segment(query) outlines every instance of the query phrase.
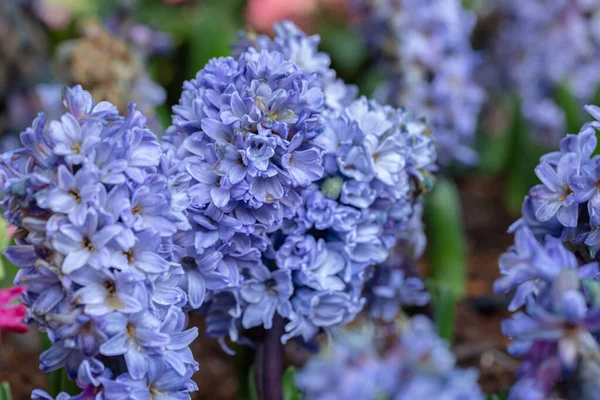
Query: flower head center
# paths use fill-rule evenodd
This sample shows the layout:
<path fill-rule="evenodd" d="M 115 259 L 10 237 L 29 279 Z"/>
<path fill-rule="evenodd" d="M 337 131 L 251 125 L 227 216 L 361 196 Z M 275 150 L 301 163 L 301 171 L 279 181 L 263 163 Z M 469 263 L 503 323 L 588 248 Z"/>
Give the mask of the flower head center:
<path fill-rule="evenodd" d="M 138 202 L 132 209 L 132 214 L 137 215 L 141 214 L 142 212 L 142 208 L 140 204 Z"/>
<path fill-rule="evenodd" d="M 81 200 L 81 195 L 78 189 L 74 188 L 73 188 L 69 190 L 68 193 L 76 202 L 80 203 L 82 199 Z"/>
<path fill-rule="evenodd" d="M 265 284 L 268 291 L 274 294 L 277 294 L 276 285 L 277 287 L 277 283 L 274 278 L 273 280 L 272 278 L 266 281 Z"/>
<path fill-rule="evenodd" d="M 568 185 L 566 184 L 564 184 L 563 188 L 564 192 L 557 198 L 561 201 L 565 201 L 572 192 L 572 191 Z"/>
<path fill-rule="evenodd" d="M 116 292 L 116 286 L 113 280 L 108 280 L 104 282 L 104 287 L 106 290 L 108 295 L 111 296 L 115 296 Z"/>
<path fill-rule="evenodd" d="M 74 152 L 72 153 L 79 154 L 81 151 L 81 144 L 78 142 L 76 142 L 72 144 L 71 149 Z"/>
<path fill-rule="evenodd" d="M 95 247 L 91 240 L 87 237 L 84 237 L 81 243 L 81 247 L 89 252 L 93 252 L 95 251 Z"/>
<path fill-rule="evenodd" d="M 131 338 L 135 337 L 135 327 L 130 323 L 128 323 L 126 328 L 127 336 Z"/>
<path fill-rule="evenodd" d="M 123 255 L 125 255 L 129 264 L 132 264 L 135 260 L 134 254 L 133 253 L 133 249 L 129 249 L 128 251 L 122 251 Z"/>
<path fill-rule="evenodd" d="M 197 264 L 194 258 L 189 256 L 186 256 L 181 259 L 181 264 L 186 267 L 191 268 L 197 268 Z"/>

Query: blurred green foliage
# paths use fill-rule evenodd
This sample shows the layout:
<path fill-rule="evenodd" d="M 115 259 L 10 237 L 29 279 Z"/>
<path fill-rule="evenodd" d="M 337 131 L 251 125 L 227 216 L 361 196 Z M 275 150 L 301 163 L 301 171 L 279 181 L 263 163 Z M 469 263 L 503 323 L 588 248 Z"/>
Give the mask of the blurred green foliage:
<path fill-rule="evenodd" d="M 467 276 L 467 247 L 465 234 L 463 226 L 461 202 L 458 189 L 453 181 L 441 177 L 437 182 L 432 192 L 426 197 L 424 219 L 428 243 L 427 257 L 430 268 L 430 276 L 427 287 L 430 291 L 434 308 L 435 319 L 441 336 L 452 342 L 454 333 L 456 309 L 456 303 L 464 296 Z"/>
<path fill-rule="evenodd" d="M 7 382 L 4 382 L 0 383 L 0 400 L 12 400 L 12 396 L 10 387 L 8 383 Z"/>

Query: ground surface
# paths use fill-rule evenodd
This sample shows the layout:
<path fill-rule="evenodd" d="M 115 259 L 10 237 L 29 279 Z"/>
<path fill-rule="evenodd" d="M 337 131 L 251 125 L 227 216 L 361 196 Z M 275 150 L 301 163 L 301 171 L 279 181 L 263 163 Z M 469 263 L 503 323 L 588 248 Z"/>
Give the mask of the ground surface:
<path fill-rule="evenodd" d="M 502 186 L 498 181 L 478 178 L 459 182 L 465 213 L 464 217 L 469 239 L 469 275 L 468 298 L 461 302 L 458 313 L 455 352 L 461 365 L 478 367 L 481 371 L 480 381 L 484 390 L 488 393 L 498 392 L 511 384 L 517 364 L 515 360 L 507 356 L 505 350 L 508 342 L 500 332 L 500 322 L 506 315 L 503 299 L 490 296 L 492 283 L 497 276 L 497 257 L 510 245 L 512 238 L 504 232 L 514 218 L 504 213 L 501 206 Z M 14 400 L 28 399 L 33 388 L 46 388 L 46 377 L 38 370 L 39 340 L 33 333 L 24 337 L 5 336 L 0 347 L 0 381 L 8 381 L 13 389 Z M 193 349 L 201 369 L 195 376 L 200 391 L 194 395 L 193 399 L 234 400 L 237 389 L 237 382 L 234 359 L 225 354 L 213 340 L 203 339 L 193 343 Z M 193 317 L 193 322 L 202 325 L 200 317 Z"/>

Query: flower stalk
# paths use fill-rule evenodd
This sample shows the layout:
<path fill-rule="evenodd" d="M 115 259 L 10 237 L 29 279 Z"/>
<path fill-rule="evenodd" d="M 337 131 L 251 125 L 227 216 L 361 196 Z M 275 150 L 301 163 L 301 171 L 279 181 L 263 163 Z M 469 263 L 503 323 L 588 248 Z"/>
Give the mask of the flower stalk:
<path fill-rule="evenodd" d="M 283 346 L 281 342 L 281 337 L 284 331 L 284 322 L 282 317 L 276 314 L 273 320 L 273 324 L 272 328 L 264 331 L 263 339 L 258 348 L 256 354 L 256 373 L 255 377 L 259 400 L 283 400 L 283 387 L 282 383 L 283 365 L 282 361 L 283 357 Z"/>

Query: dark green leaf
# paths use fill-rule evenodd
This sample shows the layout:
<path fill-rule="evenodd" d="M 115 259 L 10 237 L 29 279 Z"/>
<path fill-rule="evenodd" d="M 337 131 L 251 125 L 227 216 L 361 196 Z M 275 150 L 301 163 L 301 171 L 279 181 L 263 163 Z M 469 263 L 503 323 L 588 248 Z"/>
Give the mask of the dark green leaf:
<path fill-rule="evenodd" d="M 228 10 L 222 8 L 216 5 L 207 5 L 200 8 L 193 17 L 192 28 L 189 34 L 189 49 L 188 74 L 189 78 L 195 76 L 196 72 L 203 68 L 209 60 L 215 57 L 226 56 L 231 55 L 231 46 L 236 39 L 237 27 Z"/>
<path fill-rule="evenodd" d="M 0 289 L 10 287 L 14 285 L 14 279 L 19 269 L 19 268 L 6 259 L 5 255 L 0 255 L 0 268 L 3 268 L 4 276 L 0 280 Z"/>
<path fill-rule="evenodd" d="M 0 400 L 12 400 L 11 390 L 9 385 L 8 382 L 3 382 L 1 383 L 0 384 Z"/>
<path fill-rule="evenodd" d="M 514 127 L 514 119 L 520 111 L 515 106 L 515 99 L 510 96 L 503 98 L 498 98 L 494 99 L 486 118 L 480 124 L 481 129 L 477 132 L 477 144 L 476 146 L 480 156 L 478 167 L 478 171 L 484 175 L 495 176 L 500 174 L 506 171 L 510 157 L 511 143 L 511 132 Z"/>
<path fill-rule="evenodd" d="M 295 368 L 290 366 L 285 370 L 283 377 L 283 400 L 300 400 L 300 395 L 295 383 Z"/>
<path fill-rule="evenodd" d="M 333 18 L 323 18 L 319 25 L 319 30 L 321 37 L 321 48 L 330 54 L 334 68 L 342 77 L 347 78 L 351 76 L 356 76 L 361 72 L 361 67 L 368 55 L 367 49 L 357 31 L 346 24 Z"/>
<path fill-rule="evenodd" d="M 251 400 L 258 400 L 258 396 L 256 387 L 255 378 L 255 370 L 254 366 L 252 366 L 249 371 L 248 378 L 248 395 L 249 395 L 248 399 Z"/>
<path fill-rule="evenodd" d="M 511 138 L 510 155 L 504 190 L 504 197 L 507 210 L 514 215 L 519 215 L 524 198 L 529 192 L 530 188 L 539 182 L 535 174 L 535 168 L 539 162 L 540 157 L 546 152 L 540 145 L 540 144 L 532 139 L 527 127 L 526 123 L 520 111 L 520 103 L 516 102 L 515 107 L 517 111 L 514 118 L 510 133 Z"/>
<path fill-rule="evenodd" d="M 501 392 L 489 395 L 487 398 L 487 400 L 505 400 L 509 397 L 508 396 L 510 389 L 506 389 Z"/>
<path fill-rule="evenodd" d="M 427 283 L 431 291 L 436 320 L 441 335 L 450 341 L 453 337 L 456 302 L 464 295 L 467 272 L 467 260 L 466 239 L 463 224 L 460 198 L 456 185 L 451 180 L 440 178 L 431 193 L 426 197 L 424 218 L 428 240 L 428 249 L 427 256 L 432 275 Z"/>
<path fill-rule="evenodd" d="M 572 94 L 567 84 L 560 84 L 556 91 L 556 100 L 558 104 L 564 112 L 566 117 L 568 133 L 578 133 L 582 125 L 583 115 L 583 109 L 580 103 Z"/>

